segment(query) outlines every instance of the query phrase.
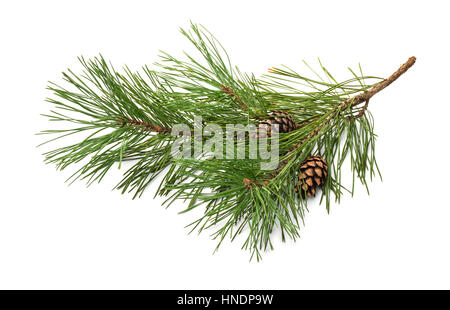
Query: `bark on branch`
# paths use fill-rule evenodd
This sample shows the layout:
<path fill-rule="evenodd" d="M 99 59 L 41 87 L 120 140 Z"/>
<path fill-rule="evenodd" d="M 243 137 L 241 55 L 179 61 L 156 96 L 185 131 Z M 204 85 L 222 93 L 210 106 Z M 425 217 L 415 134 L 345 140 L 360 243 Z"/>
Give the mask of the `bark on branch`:
<path fill-rule="evenodd" d="M 373 96 L 391 84 L 407 71 L 407 70 L 413 66 L 416 60 L 416 57 L 412 56 L 395 72 L 388 78 L 376 84 L 370 89 L 347 100 L 345 102 L 346 105 L 351 104 L 355 106 L 367 101 Z"/>
<path fill-rule="evenodd" d="M 123 126 L 137 126 L 143 129 L 144 130 L 151 132 L 155 132 L 161 134 L 167 134 L 171 132 L 171 129 L 155 125 L 153 125 L 145 121 L 136 120 L 129 118 L 119 121 L 122 127 Z"/>

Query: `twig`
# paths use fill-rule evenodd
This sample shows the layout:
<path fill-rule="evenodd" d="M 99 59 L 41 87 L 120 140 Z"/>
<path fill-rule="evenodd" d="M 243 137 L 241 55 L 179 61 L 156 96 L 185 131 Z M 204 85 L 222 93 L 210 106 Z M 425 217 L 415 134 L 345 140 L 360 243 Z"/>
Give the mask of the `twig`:
<path fill-rule="evenodd" d="M 241 97 L 236 95 L 232 89 L 230 87 L 223 84 L 221 84 L 221 90 L 225 92 L 230 95 L 230 97 L 236 101 L 244 110 L 246 110 L 248 109 L 248 105 L 243 102 Z"/>
<path fill-rule="evenodd" d="M 369 99 L 368 99 L 365 104 L 362 108 L 358 113 L 359 114 L 347 116 L 345 117 L 350 120 L 351 119 L 357 119 L 362 117 L 366 111 L 368 107 L 369 103 Z"/>
<path fill-rule="evenodd" d="M 353 106 L 355 106 L 367 101 L 373 96 L 388 86 L 396 80 L 403 74 L 411 67 L 413 66 L 417 58 L 413 56 L 409 58 L 407 62 L 406 62 L 394 73 L 388 78 L 380 82 L 375 85 L 370 89 L 349 99 L 344 102 L 346 106 L 344 108 L 350 104 Z"/>
<path fill-rule="evenodd" d="M 350 104 L 352 107 L 365 102 L 366 104 L 362 109 L 359 114 L 354 117 L 361 117 L 364 112 L 366 111 L 370 98 L 388 86 L 396 80 L 410 68 L 413 66 L 417 58 L 413 56 L 408 59 L 402 66 L 388 78 L 378 83 L 368 90 L 364 92 L 354 96 L 344 101 L 343 103 L 336 107 L 335 111 L 340 111 L 347 108 Z M 335 113 L 332 112 L 321 124 L 321 125 L 305 138 L 301 141 L 293 146 L 288 152 L 291 154 L 297 149 L 320 132 L 323 128 L 333 117 Z M 268 179 L 272 179 L 276 177 L 288 163 L 292 155 L 289 156 L 282 161 L 281 161 L 276 171 L 272 173 L 268 176 Z M 254 181 L 247 179 L 250 182 L 245 182 L 247 187 L 256 184 Z"/>
<path fill-rule="evenodd" d="M 247 178 L 244 178 L 243 180 L 244 186 L 248 189 L 249 189 L 254 186 L 262 187 L 262 184 L 260 183 L 256 183 L 253 181 Z M 268 183 L 267 179 L 266 181 L 265 179 L 262 183 L 265 185 L 269 184 Z"/>
<path fill-rule="evenodd" d="M 145 121 L 140 121 L 129 118 L 125 119 L 118 122 L 123 126 L 138 126 L 147 131 L 161 133 L 166 134 L 172 132 L 169 128 L 153 125 Z"/>

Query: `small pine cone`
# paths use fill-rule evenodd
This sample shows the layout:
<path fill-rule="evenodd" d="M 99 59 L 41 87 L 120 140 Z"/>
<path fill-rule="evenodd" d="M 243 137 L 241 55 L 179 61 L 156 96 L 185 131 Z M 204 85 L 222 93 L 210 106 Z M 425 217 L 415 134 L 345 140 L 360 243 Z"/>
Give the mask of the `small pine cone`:
<path fill-rule="evenodd" d="M 287 112 L 283 111 L 275 110 L 268 114 L 269 118 L 262 120 L 259 124 L 257 131 L 257 137 L 261 137 L 270 136 L 271 132 L 271 125 L 278 125 L 278 133 L 286 133 L 294 130 L 297 128 L 297 124 L 295 121 Z"/>
<path fill-rule="evenodd" d="M 300 166 L 298 177 L 298 187 L 294 188 L 296 192 L 300 192 L 303 198 L 305 198 L 305 193 L 307 197 L 315 196 L 317 187 L 321 187 L 325 183 L 328 173 L 328 167 L 325 160 L 319 156 L 312 156 L 306 159 Z"/>

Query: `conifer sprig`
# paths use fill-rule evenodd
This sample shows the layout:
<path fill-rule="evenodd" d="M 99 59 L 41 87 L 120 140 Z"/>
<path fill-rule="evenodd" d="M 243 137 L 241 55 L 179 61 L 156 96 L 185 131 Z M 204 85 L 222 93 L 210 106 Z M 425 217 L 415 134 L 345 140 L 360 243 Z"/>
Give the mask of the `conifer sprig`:
<path fill-rule="evenodd" d="M 247 235 L 242 247 L 251 252 L 251 257 L 261 258 L 261 250 L 273 248 L 271 240 L 272 233 L 279 232 L 283 239 L 297 239 L 307 208 L 307 201 L 296 193 L 297 169 L 308 156 L 319 155 L 325 158 L 329 164 L 329 176 L 323 187 L 320 201 L 324 200 L 329 211 L 331 199 L 338 201 L 345 190 L 353 194 L 356 178 L 368 188 L 368 180 L 379 173 L 375 155 L 375 138 L 373 119 L 368 109 L 368 100 L 404 73 L 414 64 L 415 58 L 411 59 L 389 78 L 385 80 L 363 74 L 360 66 L 357 73 L 350 69 L 350 78 L 339 83 L 319 61 L 319 71 L 304 63 L 314 77 L 308 77 L 287 67 L 271 68 L 268 74 L 258 78 L 251 74 L 245 74 L 232 64 L 228 55 L 218 41 L 205 28 L 192 24 L 189 30 L 181 30 L 182 34 L 193 44 L 199 55 L 185 54 L 182 60 L 162 51 L 159 62 L 152 69 L 145 65 L 140 72 L 133 72 L 126 67 L 119 72 L 101 56 L 88 61 L 81 57 L 80 62 L 84 69 L 80 75 L 70 70 L 63 74 L 64 87 L 51 83 L 48 88 L 54 94 L 47 100 L 54 107 L 46 116 L 50 121 L 73 125 L 40 133 L 54 136 L 45 143 L 60 139 L 79 136 L 80 141 L 45 152 L 45 162 L 54 164 L 61 170 L 78 163 L 80 167 L 69 180 L 84 179 L 90 184 L 101 180 L 111 168 L 125 161 L 131 162 L 116 188 L 124 192 L 134 192 L 134 197 L 141 196 L 159 173 L 165 172 L 156 194 L 167 197 L 168 206 L 178 199 L 188 200 L 185 212 L 201 207 L 204 215 L 189 226 L 192 231 L 213 230 L 212 236 L 221 244 L 227 236 L 233 240 L 242 233 Z M 185 124 L 193 133 L 195 117 L 202 117 L 203 125 L 216 124 L 225 131 L 227 124 L 257 125 L 272 110 L 287 111 L 298 124 L 297 129 L 279 136 L 280 165 L 269 171 L 261 168 L 264 158 L 229 159 L 212 158 L 208 152 L 204 151 L 189 159 L 178 159 L 172 156 L 172 147 L 177 137 L 170 134 L 174 125 Z M 346 189 L 341 181 L 342 167 L 347 158 L 354 177 L 352 186 Z M 210 137 L 204 136 L 198 141 L 192 136 L 189 144 L 205 143 Z M 244 139 L 245 153 L 250 153 L 249 140 Z M 235 146 L 243 142 L 234 138 Z M 224 138 L 223 150 L 228 146 Z"/>

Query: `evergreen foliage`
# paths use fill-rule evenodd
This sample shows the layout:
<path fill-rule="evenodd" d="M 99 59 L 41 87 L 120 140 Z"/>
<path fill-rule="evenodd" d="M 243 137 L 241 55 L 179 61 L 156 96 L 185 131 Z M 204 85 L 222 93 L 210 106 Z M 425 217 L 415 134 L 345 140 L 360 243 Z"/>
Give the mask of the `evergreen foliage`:
<path fill-rule="evenodd" d="M 70 178 L 71 183 L 79 178 L 89 183 L 100 182 L 109 170 L 125 161 L 131 161 L 130 166 L 115 188 L 139 197 L 159 174 L 164 174 L 156 195 L 166 196 L 168 205 L 180 198 L 188 201 L 184 212 L 200 207 L 204 209 L 203 216 L 189 226 L 198 232 L 210 228 L 219 246 L 228 235 L 232 240 L 242 232 L 247 236 L 242 248 L 249 250 L 252 257 L 261 258 L 261 250 L 272 249 L 271 234 L 277 230 L 283 238 L 296 239 L 307 208 L 307 201 L 295 192 L 298 168 L 308 156 L 317 155 L 325 158 L 329 166 L 329 175 L 319 198 L 329 211 L 331 200 L 338 201 L 345 191 L 353 194 L 355 181 L 358 180 L 368 188 L 368 181 L 379 172 L 375 156 L 375 139 L 373 119 L 367 108 L 368 99 L 363 102 L 353 101 L 356 95 L 366 93 L 383 79 L 364 75 L 360 66 L 357 71 L 350 70 L 349 78 L 339 83 L 319 61 L 317 72 L 305 62 L 311 78 L 286 67 L 270 69 L 268 74 L 258 78 L 251 74 L 242 73 L 233 65 L 220 43 L 205 28 L 192 24 L 189 30 L 180 32 L 196 47 L 197 55 L 185 54 L 183 58 L 176 58 L 166 53 L 160 54 L 160 61 L 151 67 L 145 66 L 137 73 L 126 67 L 118 71 L 101 56 L 88 60 L 79 58 L 84 70 L 79 74 L 69 70 L 63 74 L 64 85 L 51 83 L 48 88 L 53 94 L 47 101 L 54 107 L 46 116 L 50 121 L 71 124 L 71 128 L 51 129 L 40 133 L 53 136 L 43 144 L 72 135 L 80 136 L 79 142 L 45 152 L 45 162 L 54 164 L 61 170 L 78 163 L 79 167 Z M 175 159 L 171 150 L 176 137 L 171 134 L 172 126 L 183 123 L 194 130 L 194 116 L 202 116 L 203 125 L 217 124 L 225 130 L 227 124 L 256 124 L 272 110 L 287 111 L 299 125 L 295 131 L 279 134 L 280 166 L 272 171 L 262 170 L 260 164 L 266 159 L 216 159 L 203 152 L 190 159 Z M 354 182 L 346 187 L 341 183 L 342 165 L 349 159 Z M 211 138 L 206 135 L 201 143 Z"/>

